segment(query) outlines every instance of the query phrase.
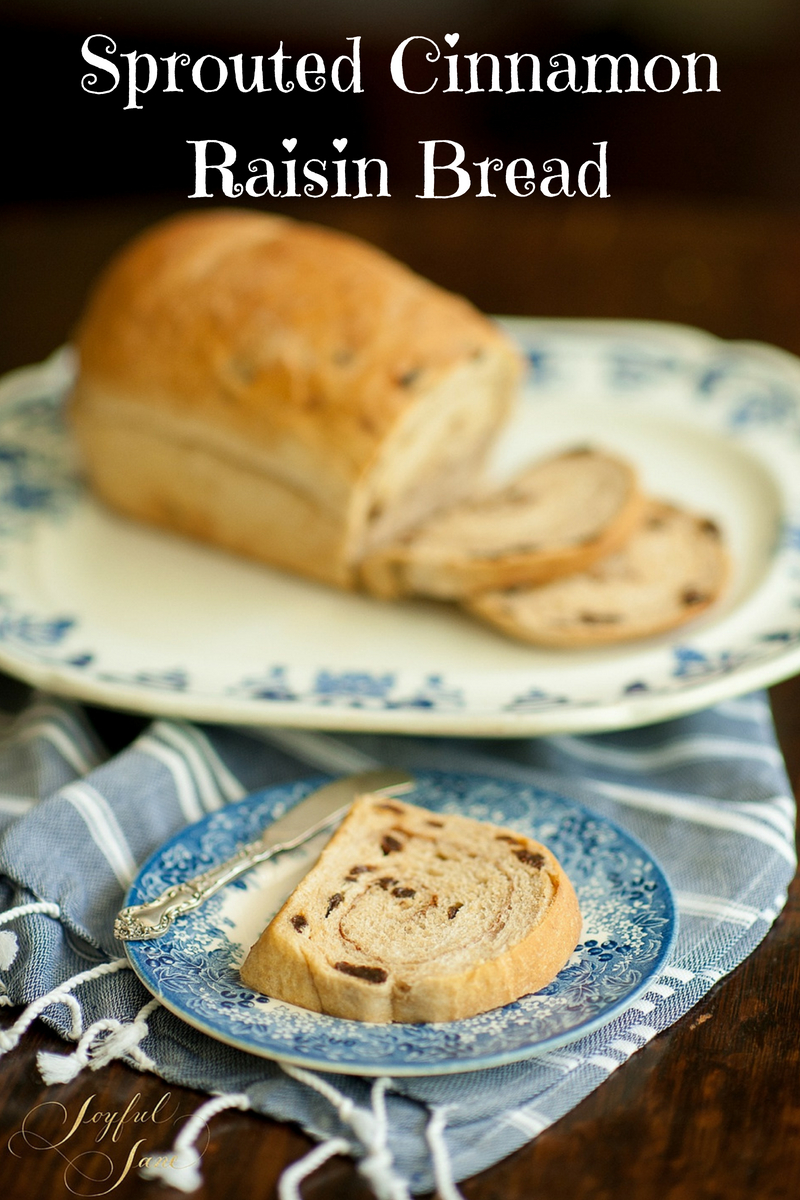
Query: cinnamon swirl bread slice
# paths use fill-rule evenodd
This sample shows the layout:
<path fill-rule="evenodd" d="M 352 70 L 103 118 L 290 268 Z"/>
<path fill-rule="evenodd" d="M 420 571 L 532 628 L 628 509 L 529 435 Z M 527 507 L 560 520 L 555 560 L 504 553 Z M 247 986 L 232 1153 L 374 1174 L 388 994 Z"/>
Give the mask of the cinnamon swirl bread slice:
<path fill-rule="evenodd" d="M 574 889 L 550 850 L 519 833 L 458 815 L 446 815 L 378 796 L 361 796 L 316 863 L 252 947 L 240 972 L 245 984 L 265 994 L 317 1012 L 369 1022 L 429 1022 L 464 1018 L 508 1003 L 549 983 L 567 962 L 579 938 L 581 919 Z"/>
<path fill-rule="evenodd" d="M 658 501 L 649 501 L 642 525 L 622 548 L 585 571 L 541 586 L 494 590 L 470 599 L 470 611 L 516 638 L 536 644 L 563 648 L 596 646 L 654 635 L 680 626 L 702 613 L 719 597 L 729 574 L 729 562 L 720 527 L 710 519 Z"/>
<path fill-rule="evenodd" d="M 584 569 L 622 544 L 640 521 L 644 503 L 633 468 L 621 459 L 597 449 L 578 448 L 533 464 L 500 489 L 453 506 L 428 519 L 412 533 L 366 557 L 361 566 L 361 580 L 366 589 L 383 598 L 412 594 L 457 600 L 484 591 L 524 583 L 537 584 Z"/>

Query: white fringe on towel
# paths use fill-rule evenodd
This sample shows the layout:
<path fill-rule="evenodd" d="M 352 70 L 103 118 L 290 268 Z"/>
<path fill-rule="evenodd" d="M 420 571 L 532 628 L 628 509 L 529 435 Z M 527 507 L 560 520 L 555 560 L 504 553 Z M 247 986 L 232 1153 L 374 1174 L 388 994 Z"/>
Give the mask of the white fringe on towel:
<path fill-rule="evenodd" d="M 81 1036 L 83 1029 L 83 1018 L 80 1004 L 71 993 L 73 989 L 83 983 L 123 969 L 131 969 L 127 959 L 117 959 L 110 962 L 100 964 L 76 975 L 54 989 L 36 999 L 27 1006 L 15 1023 L 6 1030 L 0 1031 L 0 1056 L 16 1047 L 24 1034 L 36 1018 L 49 1006 L 56 1003 L 64 1003 L 70 1011 L 72 1018 L 72 1026 L 70 1036 L 77 1041 Z"/>
<path fill-rule="evenodd" d="M 393 1159 L 388 1143 L 388 1127 L 385 1094 L 393 1082 L 388 1076 L 375 1079 L 371 1094 L 372 1110 L 361 1109 L 351 1100 L 322 1078 L 300 1068 L 281 1063 L 284 1072 L 315 1090 L 331 1103 L 342 1121 L 350 1125 L 367 1152 L 358 1162 L 358 1171 L 366 1177 L 379 1200 L 410 1200 L 409 1184 L 395 1173 Z M 320 1147 L 316 1147 L 288 1170 L 290 1174 L 287 1189 L 291 1187 L 295 1190 L 283 1190 L 283 1178 L 279 1186 L 279 1200 L 297 1200 L 297 1184 L 331 1156 L 352 1148 L 341 1138 L 334 1138 L 321 1144 L 329 1148 L 334 1142 L 337 1148 L 320 1157 Z"/>
<path fill-rule="evenodd" d="M 14 932 L 6 930 L 0 930 L 0 970 L 6 971 L 12 966 L 18 954 L 19 946 L 17 937 Z"/>
<path fill-rule="evenodd" d="M 146 1071 L 155 1071 L 156 1065 L 140 1047 L 140 1043 L 150 1033 L 147 1019 L 160 1003 L 157 999 L 153 999 L 141 1008 L 132 1022 L 123 1022 L 113 1018 L 103 1018 L 96 1021 L 84 1031 L 75 1051 L 66 1055 L 42 1051 L 37 1054 L 37 1064 L 43 1080 L 47 1085 L 70 1082 L 88 1065 L 95 1072 L 112 1061 L 130 1054 L 139 1069 Z"/>
<path fill-rule="evenodd" d="M 432 1107 L 432 1115 L 425 1132 L 426 1139 L 430 1148 L 436 1191 L 439 1200 L 465 1200 L 453 1180 L 451 1163 L 444 1137 L 448 1114 L 454 1106 L 445 1105 Z"/>
<path fill-rule="evenodd" d="M 30 902 L 10 909 L 0 915 L 0 927 L 19 917 L 39 913 L 58 919 L 61 914 L 59 906 L 55 903 L 45 902 Z M 16 959 L 19 947 L 17 936 L 13 931 L 0 931 L 0 970 L 9 970 Z"/>
<path fill-rule="evenodd" d="M 332 1138 L 317 1145 L 301 1159 L 285 1169 L 280 1178 L 278 1186 L 278 1200 L 302 1200 L 299 1185 L 327 1161 L 338 1154 L 348 1155 L 351 1148 L 349 1142 L 343 1138 Z"/>
<path fill-rule="evenodd" d="M 187 1193 L 198 1190 L 203 1182 L 199 1167 L 202 1156 L 194 1144 L 209 1120 L 218 1113 L 230 1108 L 237 1108 L 246 1112 L 250 1107 L 250 1100 L 245 1093 L 232 1093 L 217 1096 L 204 1103 L 192 1116 L 176 1139 L 171 1151 L 160 1157 L 168 1159 L 164 1164 L 160 1162 L 141 1168 L 140 1174 L 144 1179 L 158 1180 L 180 1191 Z"/>

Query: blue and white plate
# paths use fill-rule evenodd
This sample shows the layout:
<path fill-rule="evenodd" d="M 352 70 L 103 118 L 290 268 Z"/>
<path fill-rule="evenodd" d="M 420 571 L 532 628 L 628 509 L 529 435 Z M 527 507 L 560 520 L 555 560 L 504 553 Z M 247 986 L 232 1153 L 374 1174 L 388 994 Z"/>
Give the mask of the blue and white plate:
<path fill-rule="evenodd" d="M 404 733 L 513 736 L 621 728 L 678 716 L 800 671 L 800 363 L 789 355 L 763 346 L 726 343 L 691 329 L 646 323 L 519 320 L 504 322 L 528 355 L 530 372 L 520 409 L 497 453 L 497 477 L 539 454 L 590 441 L 626 455 L 637 467 L 649 493 L 709 513 L 724 529 L 734 562 L 733 580 L 722 601 L 692 624 L 660 637 L 594 650 L 547 650 L 516 643 L 450 605 L 419 601 L 383 602 L 326 588 L 120 518 L 94 501 L 81 484 L 62 410 L 73 368 L 65 353 L 0 383 L 0 667 L 53 691 L 121 708 L 210 721 Z"/>
<path fill-rule="evenodd" d="M 259 995 L 239 982 L 238 968 L 258 935 L 312 864 L 325 841 L 325 836 L 256 869 L 180 920 L 159 940 L 126 944 L 132 966 L 144 985 L 173 1013 L 210 1036 L 251 1053 L 312 1068 L 358 1074 L 431 1075 L 476 1070 L 525 1059 L 586 1034 L 623 1011 L 652 983 L 666 962 L 676 931 L 676 906 L 662 870 L 642 844 L 608 820 L 551 791 L 477 776 L 425 773 L 410 799 L 438 812 L 457 812 L 508 826 L 545 843 L 554 851 L 576 888 L 584 923 L 580 944 L 558 978 L 540 992 L 474 1018 L 450 1023 L 373 1025 L 320 1015 Z M 316 780 L 266 789 L 211 815 L 170 839 L 141 870 L 125 902 L 130 904 L 152 899 L 166 888 L 223 860 L 321 782 Z"/>

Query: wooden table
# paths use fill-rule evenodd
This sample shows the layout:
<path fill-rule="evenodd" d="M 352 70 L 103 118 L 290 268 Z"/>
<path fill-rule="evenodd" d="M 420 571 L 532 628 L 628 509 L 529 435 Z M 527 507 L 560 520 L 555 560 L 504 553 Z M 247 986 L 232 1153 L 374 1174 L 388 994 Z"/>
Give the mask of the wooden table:
<path fill-rule="evenodd" d="M 462 1185 L 467 1200 L 516 1200 L 545 1194 L 550 1200 L 762 1200 L 800 1195 L 800 919 L 800 890 L 795 882 L 787 906 L 758 950 L 681 1021 L 657 1037 L 563 1119 L 508 1159 Z M 764 339 L 800 353 L 800 222 L 795 212 L 628 205 L 473 202 L 444 205 L 366 203 L 365 207 L 302 203 L 290 212 L 364 234 L 447 286 L 463 291 L 488 311 L 546 315 L 657 318 L 701 325 L 723 336 Z M 112 249 L 150 221 L 182 205 L 169 198 L 0 211 L 0 368 L 6 369 L 43 356 L 66 338 L 90 279 Z M 88 1100 L 87 1113 L 149 1111 L 170 1091 L 158 1114 L 187 1117 L 205 1098 L 117 1064 L 55 1089 L 44 1088 L 36 1070 L 36 1052 L 64 1047 L 38 1023 L 0 1064 L 0 1189 L 5 1200 L 98 1193 L 66 1169 L 55 1151 L 14 1158 L 6 1143 L 35 1105 L 58 1099 L 73 1117 Z M 203 1165 L 205 1184 L 196 1196 L 245 1195 L 251 1200 L 273 1198 L 282 1168 L 312 1145 L 296 1128 L 230 1110 L 214 1119 Z M 160 1194 L 131 1171 L 120 1180 L 128 1151 L 144 1135 L 149 1153 L 170 1147 L 170 1125 L 126 1123 L 110 1154 L 117 1172 L 105 1184 L 120 1198 Z M 774 687 L 771 700 L 794 791 L 800 780 L 800 677 Z M 370 1196 L 348 1159 L 332 1159 L 303 1186 L 309 1200 Z M 100 713 L 104 736 L 121 744 L 131 733 L 130 720 Z M 95 1148 L 97 1126 L 89 1124 L 70 1141 L 70 1155 Z M 52 1136 L 58 1137 L 59 1114 L 53 1109 Z"/>

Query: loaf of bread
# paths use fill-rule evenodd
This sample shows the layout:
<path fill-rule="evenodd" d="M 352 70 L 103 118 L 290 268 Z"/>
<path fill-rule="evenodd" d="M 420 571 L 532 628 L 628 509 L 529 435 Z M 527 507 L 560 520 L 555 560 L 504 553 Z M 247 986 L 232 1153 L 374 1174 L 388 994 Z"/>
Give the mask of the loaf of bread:
<path fill-rule="evenodd" d="M 727 579 L 729 564 L 720 529 L 713 520 L 661 502 L 649 501 L 643 522 L 621 549 L 588 569 L 538 587 L 522 587 L 484 593 L 469 600 L 470 611 L 518 639 L 540 645 L 569 648 L 594 646 L 646 637 L 675 628 L 699 615 L 718 598 Z"/>
<path fill-rule="evenodd" d="M 409 593 L 453 600 L 491 589 L 502 589 L 522 583 L 537 584 L 584 569 L 622 545 L 642 518 L 644 502 L 633 468 L 619 458 L 595 449 L 579 448 L 554 456 L 527 468 L 499 490 L 455 505 L 436 515 L 402 539 L 366 557 L 361 568 L 362 583 L 373 594 L 387 598 Z"/>
<path fill-rule="evenodd" d="M 574 889 L 549 849 L 516 832 L 458 815 L 445 815 L 378 795 L 359 798 L 317 862 L 252 947 L 240 971 L 245 984 L 265 994 L 320 1013 L 367 1022 L 436 1022 L 464 1018 L 506 1004 L 549 983 L 567 962 L 580 937 L 581 919 Z"/>
<path fill-rule="evenodd" d="M 92 294 L 75 336 L 80 366 L 70 412 L 89 480 L 99 496 L 124 513 L 344 588 L 354 586 L 363 556 L 471 492 L 495 437 L 509 415 L 521 356 L 505 334 L 464 300 L 443 291 L 364 242 L 331 230 L 253 212 L 227 210 L 177 217 L 147 232 L 114 260 Z"/>

